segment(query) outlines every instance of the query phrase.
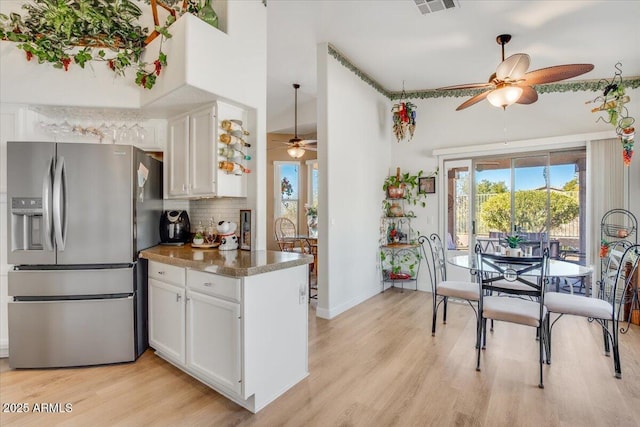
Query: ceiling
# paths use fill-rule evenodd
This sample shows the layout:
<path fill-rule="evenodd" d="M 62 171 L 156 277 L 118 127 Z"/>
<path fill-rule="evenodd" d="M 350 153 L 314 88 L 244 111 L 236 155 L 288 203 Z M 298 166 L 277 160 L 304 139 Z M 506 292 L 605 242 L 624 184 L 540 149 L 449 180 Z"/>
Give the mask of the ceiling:
<path fill-rule="evenodd" d="M 624 77 L 640 76 L 640 0 L 619 1 L 537 0 L 515 1 L 457 0 L 459 7 L 422 15 L 413 0 L 267 0 L 267 47 L 268 51 L 267 86 L 267 131 L 293 132 L 294 81 L 302 85 L 298 93 L 298 106 L 316 104 L 316 59 L 318 43 L 328 42 L 360 69 L 388 90 L 401 92 L 403 85 L 407 91 L 433 89 L 454 84 L 486 82 L 501 60 L 501 50 L 495 39 L 498 34 L 509 33 L 514 37 L 505 47 L 505 57 L 518 52 L 531 55 L 530 70 L 570 63 L 593 63 L 596 69 L 576 79 L 611 79 L 615 64 L 620 60 Z M 298 133 L 315 132 L 313 120 L 302 121 L 298 119 Z M 286 115 L 291 115 L 291 126 L 285 129 L 279 124 Z"/>

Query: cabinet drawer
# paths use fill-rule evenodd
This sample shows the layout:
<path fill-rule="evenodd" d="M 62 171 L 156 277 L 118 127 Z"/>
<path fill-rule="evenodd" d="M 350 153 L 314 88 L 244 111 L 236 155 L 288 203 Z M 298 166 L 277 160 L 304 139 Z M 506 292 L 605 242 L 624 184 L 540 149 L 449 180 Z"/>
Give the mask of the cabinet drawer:
<path fill-rule="evenodd" d="M 149 261 L 148 272 L 149 277 L 157 279 L 166 282 L 172 283 L 181 286 L 185 286 L 185 269 L 181 267 L 178 267 L 157 262 L 153 261 Z"/>
<path fill-rule="evenodd" d="M 193 270 L 187 270 L 187 282 L 190 289 L 212 296 L 216 296 L 240 302 L 241 288 L 241 279 L 237 279 L 219 275 Z"/>

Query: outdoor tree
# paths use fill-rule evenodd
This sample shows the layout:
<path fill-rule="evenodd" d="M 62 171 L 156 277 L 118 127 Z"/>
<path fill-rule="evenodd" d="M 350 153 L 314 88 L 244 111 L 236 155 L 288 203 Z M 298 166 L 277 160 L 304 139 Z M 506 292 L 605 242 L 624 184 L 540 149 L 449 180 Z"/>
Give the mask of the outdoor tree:
<path fill-rule="evenodd" d="M 485 194 L 506 193 L 508 189 L 504 181 L 494 182 L 490 181 L 486 179 L 482 179 L 477 185 L 477 194 Z"/>
<path fill-rule="evenodd" d="M 515 224 L 533 232 L 542 232 L 546 230 L 547 222 L 547 192 L 543 190 L 524 190 L 515 192 Z M 481 219 L 491 230 L 509 232 L 511 225 L 511 208 L 510 193 L 501 193 L 488 198 L 482 206 Z M 570 222 L 579 215 L 579 207 L 577 202 L 574 198 L 558 192 L 551 192 L 549 209 L 551 229 Z"/>
<path fill-rule="evenodd" d="M 577 178 L 573 178 L 573 179 L 565 183 L 562 189 L 565 191 L 578 191 L 579 189 L 578 180 Z"/>

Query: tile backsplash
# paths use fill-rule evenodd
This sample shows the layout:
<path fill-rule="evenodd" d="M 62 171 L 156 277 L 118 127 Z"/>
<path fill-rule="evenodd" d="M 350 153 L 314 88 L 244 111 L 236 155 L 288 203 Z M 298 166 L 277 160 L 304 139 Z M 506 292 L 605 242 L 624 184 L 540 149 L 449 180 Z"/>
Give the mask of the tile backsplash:
<path fill-rule="evenodd" d="M 240 209 L 249 209 L 247 198 L 217 198 L 215 199 L 187 200 L 164 200 L 164 209 L 169 210 L 173 209 L 178 210 L 187 210 L 193 232 L 200 221 L 205 227 L 213 216 L 215 223 L 223 220 L 235 222 L 237 225 L 240 220 Z"/>

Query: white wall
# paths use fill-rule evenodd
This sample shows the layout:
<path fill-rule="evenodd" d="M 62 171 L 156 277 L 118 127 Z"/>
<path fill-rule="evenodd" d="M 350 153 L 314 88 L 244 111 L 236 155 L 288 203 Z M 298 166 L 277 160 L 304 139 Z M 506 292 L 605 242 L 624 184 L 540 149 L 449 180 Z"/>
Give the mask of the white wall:
<path fill-rule="evenodd" d="M 378 245 L 382 199 L 384 195 L 381 189 L 382 183 L 388 171 L 390 150 L 389 139 L 391 132 L 389 116 L 390 102 L 327 54 L 327 44 L 319 44 L 318 49 L 318 109 L 319 208 L 319 232 L 322 237 L 319 241 L 319 295 L 317 316 L 331 318 L 376 294 L 381 290 L 378 263 Z"/>

